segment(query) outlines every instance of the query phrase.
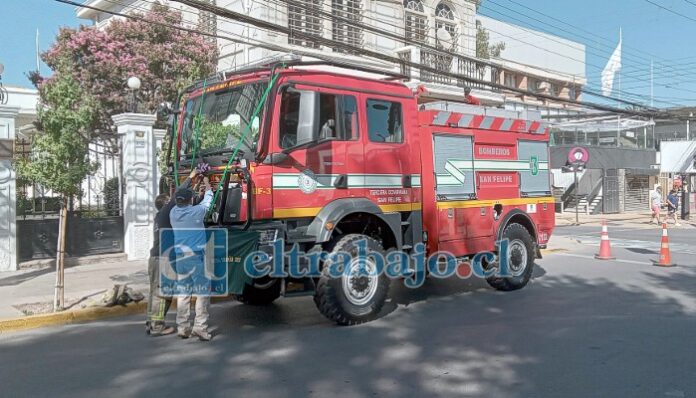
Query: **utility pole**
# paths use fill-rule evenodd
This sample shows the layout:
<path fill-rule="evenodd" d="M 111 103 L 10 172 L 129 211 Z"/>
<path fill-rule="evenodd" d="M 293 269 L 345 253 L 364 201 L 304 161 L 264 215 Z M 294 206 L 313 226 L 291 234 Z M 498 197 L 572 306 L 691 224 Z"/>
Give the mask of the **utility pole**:
<path fill-rule="evenodd" d="M 578 174 L 578 168 L 576 164 L 573 168 L 575 190 L 574 188 L 575 194 L 575 225 L 580 225 L 579 220 L 579 195 L 578 193 L 579 189 L 577 172 Z"/>
<path fill-rule="evenodd" d="M 689 118 L 687 118 L 686 125 L 686 139 L 688 140 L 692 139 L 690 137 L 690 118 L 693 117 L 693 113 L 691 111 L 689 114 Z"/>
<path fill-rule="evenodd" d="M 653 76 L 653 61 L 651 58 L 650 75 L 650 106 L 653 107 L 654 107 L 654 88 L 653 81 L 654 83 Z"/>

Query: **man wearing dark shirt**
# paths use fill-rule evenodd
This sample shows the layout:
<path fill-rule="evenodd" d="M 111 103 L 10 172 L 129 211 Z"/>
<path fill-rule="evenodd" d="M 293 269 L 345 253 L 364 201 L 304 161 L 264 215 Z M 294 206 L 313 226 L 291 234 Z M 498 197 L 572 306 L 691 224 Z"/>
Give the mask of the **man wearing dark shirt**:
<path fill-rule="evenodd" d="M 682 225 L 678 221 L 676 213 L 678 209 L 679 204 L 679 200 L 677 195 L 677 191 L 673 189 L 670 193 L 667 198 L 668 210 L 668 217 L 673 219 L 676 227 Z"/>
<path fill-rule="evenodd" d="M 173 327 L 165 325 L 165 318 L 172 302 L 172 298 L 161 296 L 159 291 L 160 271 L 159 267 L 161 250 L 160 245 L 160 231 L 163 229 L 171 229 L 170 213 L 172 209 L 176 204 L 167 194 L 160 194 L 155 201 L 155 206 L 158 211 L 154 220 L 154 230 L 153 245 L 148 263 L 148 271 L 150 286 L 147 314 L 146 331 L 150 336 L 160 336 L 174 333 L 176 331 Z M 186 188 L 190 187 L 192 178 L 198 173 L 194 170 L 189 177 L 179 186 Z"/>

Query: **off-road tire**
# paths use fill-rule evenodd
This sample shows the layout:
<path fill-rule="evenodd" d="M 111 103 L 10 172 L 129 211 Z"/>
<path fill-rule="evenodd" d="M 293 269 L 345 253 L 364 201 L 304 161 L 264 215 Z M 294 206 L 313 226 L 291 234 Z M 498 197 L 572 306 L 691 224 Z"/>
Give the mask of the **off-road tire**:
<path fill-rule="evenodd" d="M 281 292 L 281 279 L 273 279 L 273 284 L 265 288 L 260 288 L 259 285 L 272 282 L 264 279 L 259 281 L 254 280 L 254 284 L 249 284 L 245 285 L 242 295 L 237 296 L 237 300 L 247 305 L 262 306 L 269 305 L 279 297 Z"/>
<path fill-rule="evenodd" d="M 390 281 L 383 271 L 370 282 L 370 286 L 374 283 L 376 289 L 367 302 L 361 305 L 357 305 L 349 299 L 344 288 L 343 278 L 349 278 L 345 275 L 337 278 L 332 278 L 329 272 L 331 263 L 327 261 L 324 265 L 321 276 L 318 281 L 314 298 L 315 303 L 322 315 L 340 325 L 356 325 L 374 320 L 380 312 L 388 296 Z M 348 234 L 338 238 L 330 254 L 344 252 L 350 253 L 353 258 L 357 255 L 357 248 L 353 243 L 364 238 L 367 242 L 368 252 L 377 252 L 384 256 L 386 252 L 378 241 L 365 235 L 359 234 Z"/>
<path fill-rule="evenodd" d="M 523 273 L 518 276 L 510 277 L 500 277 L 494 276 L 486 279 L 488 284 L 495 289 L 502 291 L 511 291 L 520 289 L 526 286 L 530 279 L 533 272 L 536 250 L 534 240 L 526 228 L 519 224 L 514 223 L 507 226 L 503 233 L 503 239 L 508 239 L 511 243 L 517 241 L 523 244 L 527 251 L 527 262 Z"/>

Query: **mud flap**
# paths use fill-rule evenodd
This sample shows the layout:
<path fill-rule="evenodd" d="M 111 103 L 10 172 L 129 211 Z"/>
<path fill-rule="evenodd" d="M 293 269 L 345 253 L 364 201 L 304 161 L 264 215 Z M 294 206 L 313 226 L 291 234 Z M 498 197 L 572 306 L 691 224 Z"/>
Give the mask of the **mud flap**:
<path fill-rule="evenodd" d="M 228 235 L 228 293 L 234 295 L 241 295 L 246 284 L 252 284 L 252 279 L 244 270 L 244 262 L 247 256 L 258 249 L 259 235 L 258 231 L 244 231 L 230 229 Z"/>

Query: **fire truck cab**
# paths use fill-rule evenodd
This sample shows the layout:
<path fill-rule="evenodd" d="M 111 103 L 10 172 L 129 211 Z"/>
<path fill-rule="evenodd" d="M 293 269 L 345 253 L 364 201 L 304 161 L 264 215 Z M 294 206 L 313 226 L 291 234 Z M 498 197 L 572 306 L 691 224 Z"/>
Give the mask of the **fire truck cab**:
<path fill-rule="evenodd" d="M 211 226 L 258 232 L 258 247 L 265 250 L 280 238 L 287 247 L 297 244 L 305 251 L 352 252 L 355 240 L 367 240 L 370 251 L 385 253 L 396 250 L 408 253 L 418 244 L 424 244 L 428 253 L 446 251 L 461 259 L 483 251 L 497 252 L 496 242 L 505 237 L 509 240 L 508 256 L 518 276 L 487 278 L 490 285 L 503 291 L 525 287 L 532 273 L 535 259 L 548 241 L 554 227 L 554 206 L 549 177 L 548 127 L 537 114 L 447 102 L 426 102 L 394 76 L 379 78 L 359 76 L 358 72 L 321 70 L 308 63 L 280 63 L 227 74 L 223 73 L 194 85 L 181 96 L 173 129 L 177 137 L 170 152 L 171 170 L 183 175 L 202 161 L 211 167 L 207 173 L 219 192 L 208 222 Z M 239 298 L 250 304 L 268 304 L 281 295 L 312 294 L 321 313 L 338 324 L 357 324 L 376 318 L 387 298 L 390 280 L 384 275 L 359 275 L 348 269 L 340 279 L 325 274 L 299 279 L 261 277 L 246 285 Z M 234 159 L 229 159 L 235 146 L 241 148 Z"/>

